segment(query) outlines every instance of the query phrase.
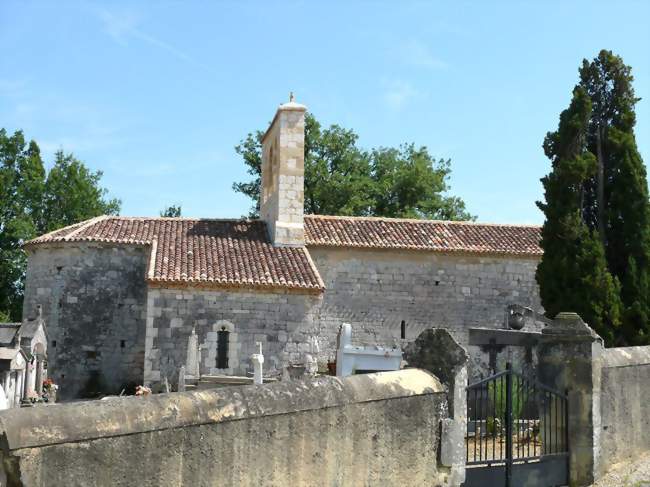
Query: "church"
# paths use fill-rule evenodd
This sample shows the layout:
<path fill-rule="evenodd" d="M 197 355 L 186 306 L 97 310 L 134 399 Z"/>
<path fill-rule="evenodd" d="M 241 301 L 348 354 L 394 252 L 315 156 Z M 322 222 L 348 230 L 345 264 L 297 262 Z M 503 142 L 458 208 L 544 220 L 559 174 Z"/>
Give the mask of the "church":
<path fill-rule="evenodd" d="M 260 219 L 208 219 L 102 216 L 48 233 L 24 244 L 28 259 L 23 316 L 35 316 L 40 308 L 48 331 L 48 373 L 58 385 L 60 398 L 89 397 L 98 393 L 117 393 L 138 384 L 155 386 L 166 380 L 173 382 L 186 361 L 190 336 L 199 341 L 199 374 L 246 375 L 251 369 L 250 355 L 257 353 L 256 341 L 263 344 L 265 374 L 278 373 L 292 363 L 299 362 L 317 340 L 320 361 L 333 360 L 340 324 L 351 323 L 355 344 L 403 346 L 427 327 L 447 327 L 461 344 L 467 344 L 469 327 L 503 327 L 505 306 L 515 303 L 542 311 L 534 272 L 541 257 L 540 227 L 534 226 L 383 218 L 304 215 L 304 119 L 306 107 L 292 100 L 280 106 L 263 139 Z"/>

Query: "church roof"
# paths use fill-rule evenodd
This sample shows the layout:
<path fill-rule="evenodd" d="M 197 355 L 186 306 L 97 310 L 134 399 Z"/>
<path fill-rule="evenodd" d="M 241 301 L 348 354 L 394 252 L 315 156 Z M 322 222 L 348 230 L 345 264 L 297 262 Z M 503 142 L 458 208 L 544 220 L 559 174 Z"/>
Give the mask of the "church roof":
<path fill-rule="evenodd" d="M 361 217 L 318 216 L 312 215 L 305 217 L 306 244 L 313 246 L 421 250 L 503 255 L 542 256 L 542 250 L 539 243 L 541 236 L 541 227 L 530 225 L 489 224 L 468 222 Z"/>
<path fill-rule="evenodd" d="M 168 218 L 141 218 L 102 216 L 46 234 L 28 242 L 25 246 L 61 242 L 96 242 L 151 245 L 151 254 L 147 276 L 149 283 L 198 285 L 212 287 L 241 287 L 293 289 L 319 293 L 325 288 L 306 248 L 274 247 L 269 240 L 265 222 L 257 220 L 227 220 Z"/>
<path fill-rule="evenodd" d="M 216 287 L 277 288 L 319 292 L 324 289 L 324 285 L 307 249 L 294 247 L 274 247 L 269 238 L 265 223 L 260 220 L 230 220 L 175 218 L 145 218 L 102 216 L 54 231 L 27 242 L 26 246 L 62 242 L 103 242 L 152 246 L 147 276 L 147 280 L 152 283 Z M 540 257 L 540 226 L 507 225 L 422 220 L 356 217 L 310 216 L 305 216 L 305 245 L 346 248 L 395 249 Z"/>

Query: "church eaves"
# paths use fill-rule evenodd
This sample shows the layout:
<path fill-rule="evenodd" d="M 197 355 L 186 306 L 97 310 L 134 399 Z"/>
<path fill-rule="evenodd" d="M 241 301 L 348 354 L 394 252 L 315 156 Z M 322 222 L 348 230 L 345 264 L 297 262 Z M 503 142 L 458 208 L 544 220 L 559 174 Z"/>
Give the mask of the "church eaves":
<path fill-rule="evenodd" d="M 146 245 L 152 247 L 147 279 L 151 284 L 230 288 L 282 289 L 300 292 L 319 293 L 324 290 L 324 285 L 305 247 L 274 247 L 270 242 L 265 222 L 257 220 L 227 220 L 168 218 L 138 218 L 103 216 L 43 235 L 26 243 L 26 247 L 74 242 L 94 242 L 114 244 Z"/>

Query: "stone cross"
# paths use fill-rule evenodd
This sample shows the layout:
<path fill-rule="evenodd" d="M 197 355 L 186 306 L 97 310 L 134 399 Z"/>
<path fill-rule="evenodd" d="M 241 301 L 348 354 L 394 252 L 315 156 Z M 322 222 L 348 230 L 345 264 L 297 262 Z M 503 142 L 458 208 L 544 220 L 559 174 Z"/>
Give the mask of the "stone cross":
<path fill-rule="evenodd" d="M 497 363 L 497 354 L 505 347 L 502 345 L 497 345 L 495 338 L 491 338 L 488 345 L 485 345 L 481 348 L 489 353 L 489 366 L 492 373 L 496 373 Z"/>

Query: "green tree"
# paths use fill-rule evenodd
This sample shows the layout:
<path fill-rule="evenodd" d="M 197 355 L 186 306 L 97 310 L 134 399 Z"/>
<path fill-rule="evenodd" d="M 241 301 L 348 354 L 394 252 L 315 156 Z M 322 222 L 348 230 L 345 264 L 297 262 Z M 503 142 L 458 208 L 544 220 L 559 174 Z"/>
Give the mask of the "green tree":
<path fill-rule="evenodd" d="M 23 286 L 26 258 L 21 244 L 39 234 L 89 218 L 103 214 L 117 214 L 120 204 L 118 200 L 105 200 L 106 191 L 99 186 L 101 172 L 91 172 L 73 156 L 57 152 L 52 170 L 46 174 L 38 145 L 33 141 L 27 143 L 22 132 L 18 131 L 9 136 L 5 129 L 0 129 L 0 313 L 14 320 L 21 320 Z"/>
<path fill-rule="evenodd" d="M 473 219 L 460 198 L 446 195 L 450 170 L 450 160 L 434 160 L 425 147 L 417 148 L 412 144 L 394 148 L 380 148 L 365 152 L 357 146 L 358 137 L 354 131 L 334 125 L 324 129 L 311 113 L 307 113 L 305 120 L 305 213 L 313 214 L 431 218 L 462 220 Z M 250 181 L 234 183 L 233 189 L 250 197 L 254 202 L 249 216 L 256 217 L 259 213 L 259 202 L 261 167 L 261 140 L 263 132 L 250 133 L 235 149 L 242 157 L 249 174 L 254 178 Z"/>
<path fill-rule="evenodd" d="M 466 212 L 464 203 L 460 198 L 444 195 L 449 189 L 447 181 L 451 172 L 451 164 L 449 159 L 434 160 L 425 147 L 416 148 L 412 143 L 395 148 L 384 148 L 376 149 L 371 152 L 371 178 L 373 182 L 373 215 L 412 218 L 424 218 L 444 220 L 468 220 L 473 218 Z"/>
<path fill-rule="evenodd" d="M 594 326 L 609 344 L 625 345 L 644 344 L 650 342 L 650 216 L 646 171 L 636 145 L 634 130 L 636 120 L 634 106 L 639 99 L 635 96 L 631 68 L 610 51 L 602 50 L 593 61 L 584 60 L 579 72 L 580 80 L 575 90 L 572 105 L 561 117 L 558 132 L 548 135 L 545 144 L 546 153 L 553 161 L 553 172 L 543 180 L 546 191 L 546 205 L 540 205 L 546 215 L 542 244 L 545 252 L 538 275 L 543 304 L 550 314 L 560 310 L 583 310 L 584 318 Z M 548 192 L 555 173 L 561 174 L 556 165 L 564 166 L 578 158 L 589 163 L 578 179 L 564 178 L 564 182 L 571 185 L 572 191 L 579 191 L 579 200 L 569 202 L 574 212 L 572 220 L 582 233 L 597 236 L 599 244 L 590 240 L 578 247 L 557 228 L 558 220 L 552 208 L 568 205 L 565 192 L 572 194 L 566 186 L 558 192 Z M 590 293 L 591 299 L 584 299 L 577 289 L 566 288 L 561 273 L 578 272 L 571 266 L 579 263 L 560 259 L 563 254 L 569 257 L 589 251 L 597 262 L 591 277 L 603 279 L 602 294 Z M 611 277 L 617 297 L 615 302 L 608 288 Z M 601 253 L 605 258 L 607 274 L 601 267 Z M 584 274 L 577 273 L 576 277 L 584 280 Z"/>
<path fill-rule="evenodd" d="M 575 87 L 570 107 L 561 113 L 558 131 L 547 134 L 544 144 L 545 153 L 552 161 L 552 172 L 542 179 L 546 203 L 537 202 L 546 217 L 543 227 L 541 244 L 545 252 L 538 267 L 536 277 L 539 284 L 542 303 L 548 315 L 553 316 L 562 311 L 573 311 L 579 313 L 609 344 L 613 340 L 615 331 L 621 322 L 620 283 L 609 271 L 602 242 L 596 229 L 591 228 L 584 220 L 585 202 L 589 184 L 598 172 L 597 158 L 587 148 L 587 129 L 592 111 L 590 98 L 582 87 Z"/>
<path fill-rule="evenodd" d="M 0 129 L 0 313 L 12 319 L 19 319 L 22 306 L 23 281 L 26 258 L 21 246 L 24 241 L 34 236 L 37 228 L 37 222 L 41 219 L 45 172 L 37 145 L 34 142 L 27 144 L 21 131 L 9 136 L 4 129 Z"/>
<path fill-rule="evenodd" d="M 57 151 L 53 168 L 49 171 L 45 184 L 45 195 L 43 205 L 43 218 L 38 229 L 41 232 L 46 232 L 100 215 L 107 214 L 118 214 L 121 203 L 118 199 L 105 200 L 107 190 L 99 185 L 103 173 L 100 171 L 92 172 L 80 161 L 71 154 L 65 154 L 61 151 Z"/>
<path fill-rule="evenodd" d="M 630 345 L 648 343 L 650 339 L 649 267 L 650 263 L 650 211 L 646 170 L 636 144 L 634 128 L 636 122 L 635 105 L 639 99 L 635 95 L 631 70 L 620 57 L 604 49 L 590 62 L 584 59 L 580 72 L 580 85 L 586 92 L 591 100 L 592 112 L 586 132 L 586 149 L 597 156 L 598 172 L 588 185 L 590 189 L 585 202 L 587 221 L 592 228 L 597 228 L 604 244 L 609 270 L 622 283 L 621 298 L 623 305 L 623 325 L 616 339 L 617 343 Z"/>
<path fill-rule="evenodd" d="M 161 217 L 181 217 L 181 205 L 170 205 L 161 211 L 160 214 Z"/>

